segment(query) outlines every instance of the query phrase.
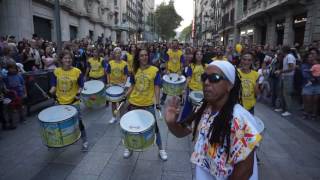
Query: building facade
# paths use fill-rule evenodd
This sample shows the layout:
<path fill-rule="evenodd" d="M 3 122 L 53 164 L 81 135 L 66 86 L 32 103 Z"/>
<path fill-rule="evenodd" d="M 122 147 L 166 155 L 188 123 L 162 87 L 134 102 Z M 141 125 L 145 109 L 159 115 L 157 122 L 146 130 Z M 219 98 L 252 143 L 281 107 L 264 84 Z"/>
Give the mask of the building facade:
<path fill-rule="evenodd" d="M 196 0 L 196 20 L 202 22 L 203 20 L 203 14 L 201 19 L 201 13 L 209 11 L 213 12 L 213 19 L 208 20 L 213 22 L 213 24 L 218 26 L 218 31 L 210 29 L 209 30 L 213 37 L 212 40 L 213 44 L 222 44 L 226 46 L 232 46 L 239 42 L 247 44 L 268 44 L 272 46 L 280 45 L 284 44 L 291 45 L 298 43 L 301 45 L 307 45 L 315 41 L 320 41 L 320 0 Z M 208 11 L 203 5 L 204 4 L 213 4 Z M 203 32 L 198 39 L 205 39 Z M 215 15 L 219 19 L 214 19 Z M 203 23 L 201 27 L 203 28 Z"/>
<path fill-rule="evenodd" d="M 75 39 L 79 39 L 87 37 L 96 40 L 100 37 L 103 37 L 103 40 L 109 40 L 116 43 L 127 44 L 138 39 L 138 30 L 142 31 L 143 17 L 143 0 L 60 0 L 60 13 L 61 35 L 62 41 L 67 41 Z M 0 14 L 2 18 L 0 22 L 0 35 L 13 35 L 20 39 L 25 38 L 30 39 L 34 33 L 45 39 L 55 41 L 56 39 L 56 27 L 54 9 L 54 0 L 0 0 Z"/>

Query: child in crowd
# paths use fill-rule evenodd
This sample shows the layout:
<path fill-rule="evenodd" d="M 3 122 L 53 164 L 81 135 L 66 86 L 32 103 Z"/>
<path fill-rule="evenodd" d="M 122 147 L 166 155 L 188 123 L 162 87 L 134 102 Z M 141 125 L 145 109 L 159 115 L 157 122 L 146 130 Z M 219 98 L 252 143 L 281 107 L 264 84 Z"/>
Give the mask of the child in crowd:
<path fill-rule="evenodd" d="M 24 107 L 23 106 L 23 100 L 26 96 L 26 91 L 23 77 L 22 76 L 19 72 L 18 68 L 16 64 L 8 64 L 7 69 L 8 67 L 8 72 L 7 77 L 3 78 L 6 86 L 8 90 L 8 92 L 5 96 L 11 100 L 11 101 L 8 105 L 8 111 L 9 125 L 9 129 L 15 129 L 16 127 L 14 124 L 13 119 L 13 115 L 15 111 L 18 111 L 19 117 L 19 119 L 21 123 L 25 121 L 25 118 L 23 112 Z"/>

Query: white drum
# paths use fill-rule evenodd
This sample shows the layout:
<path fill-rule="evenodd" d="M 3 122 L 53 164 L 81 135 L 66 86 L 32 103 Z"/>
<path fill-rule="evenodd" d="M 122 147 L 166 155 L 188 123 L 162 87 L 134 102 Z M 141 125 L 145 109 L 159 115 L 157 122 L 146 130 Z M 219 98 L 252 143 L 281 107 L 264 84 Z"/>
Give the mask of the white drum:
<path fill-rule="evenodd" d="M 105 84 L 102 82 L 98 80 L 91 80 L 84 83 L 84 87 L 81 93 L 82 95 L 82 99 L 84 103 L 87 107 L 97 107 L 105 104 L 106 99 L 105 94 Z"/>
<path fill-rule="evenodd" d="M 193 105 L 198 106 L 200 105 L 204 97 L 203 91 L 191 91 L 189 94 L 189 99 L 192 103 Z"/>
<path fill-rule="evenodd" d="M 120 122 L 120 126 L 122 130 L 123 134 L 123 138 L 122 140 L 125 147 L 131 150 L 140 151 L 142 151 L 154 144 L 155 138 L 155 120 L 153 115 L 149 112 L 145 110 L 137 109 L 139 110 L 133 110 L 128 112 L 121 117 Z"/>
<path fill-rule="evenodd" d="M 40 125 L 42 138 L 45 144 L 49 147 L 63 147 L 74 143 L 79 139 L 81 134 L 79 129 L 78 120 L 78 113 L 76 108 L 72 106 L 68 105 L 56 105 L 58 106 L 53 106 L 45 109 L 40 112 L 38 116 L 39 121 Z"/>
<path fill-rule="evenodd" d="M 124 92 L 124 88 L 118 85 L 113 85 L 106 88 L 106 97 L 108 101 L 113 102 L 119 102 L 123 99 L 125 94 Z"/>
<path fill-rule="evenodd" d="M 185 76 L 174 73 L 169 73 L 171 74 L 165 75 L 163 77 L 163 89 L 164 93 L 173 96 L 177 96 L 182 94 L 185 87 L 186 80 Z"/>

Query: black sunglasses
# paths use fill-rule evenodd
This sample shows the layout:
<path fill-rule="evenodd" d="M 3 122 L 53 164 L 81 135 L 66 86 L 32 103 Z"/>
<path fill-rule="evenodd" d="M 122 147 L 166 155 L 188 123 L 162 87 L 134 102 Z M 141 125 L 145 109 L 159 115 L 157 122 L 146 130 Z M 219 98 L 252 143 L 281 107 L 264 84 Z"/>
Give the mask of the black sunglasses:
<path fill-rule="evenodd" d="M 204 82 L 208 79 L 210 83 L 217 83 L 222 80 L 227 80 L 224 76 L 216 73 L 209 74 L 203 73 L 201 76 L 201 81 Z"/>

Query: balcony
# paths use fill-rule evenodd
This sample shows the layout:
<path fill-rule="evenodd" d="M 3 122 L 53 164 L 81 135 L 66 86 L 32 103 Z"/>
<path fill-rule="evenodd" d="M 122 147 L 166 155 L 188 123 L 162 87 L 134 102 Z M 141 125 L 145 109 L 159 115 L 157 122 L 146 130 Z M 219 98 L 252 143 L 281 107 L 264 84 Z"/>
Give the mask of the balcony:
<path fill-rule="evenodd" d="M 253 18 L 261 15 L 268 11 L 272 10 L 273 9 L 279 8 L 284 5 L 287 4 L 291 3 L 295 3 L 298 1 L 296 0 L 254 0 L 252 5 L 246 10 L 241 12 L 237 15 L 237 23 L 241 22 L 246 21 L 250 18 Z"/>

